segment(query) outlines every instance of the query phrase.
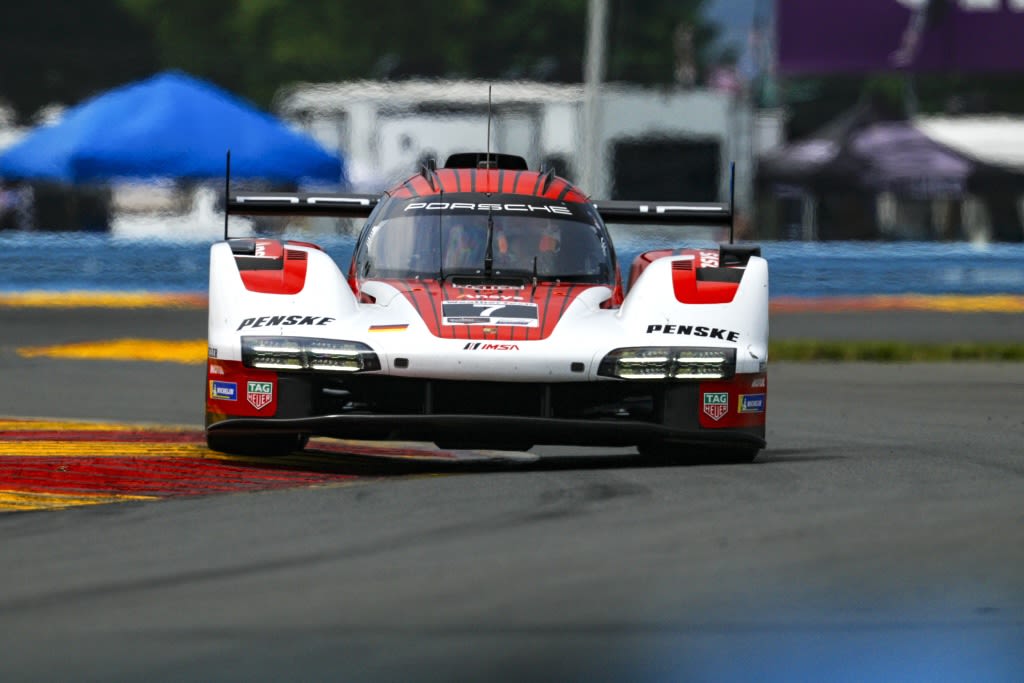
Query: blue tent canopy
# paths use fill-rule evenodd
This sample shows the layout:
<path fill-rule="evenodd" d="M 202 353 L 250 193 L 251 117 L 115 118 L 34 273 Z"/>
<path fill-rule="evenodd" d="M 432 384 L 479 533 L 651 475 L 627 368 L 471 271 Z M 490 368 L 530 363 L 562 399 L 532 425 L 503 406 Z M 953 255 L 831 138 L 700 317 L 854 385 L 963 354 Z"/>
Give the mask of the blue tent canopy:
<path fill-rule="evenodd" d="M 119 87 L 68 110 L 59 123 L 38 128 L 0 155 L 0 178 L 16 180 L 46 180 L 69 183 L 105 182 L 114 179 L 206 179 L 224 177 L 226 151 L 231 150 L 232 177 L 286 183 L 348 185 L 342 158 L 321 148 L 313 139 L 288 127 L 283 122 L 216 86 L 179 72 L 164 72 L 146 80 Z"/>

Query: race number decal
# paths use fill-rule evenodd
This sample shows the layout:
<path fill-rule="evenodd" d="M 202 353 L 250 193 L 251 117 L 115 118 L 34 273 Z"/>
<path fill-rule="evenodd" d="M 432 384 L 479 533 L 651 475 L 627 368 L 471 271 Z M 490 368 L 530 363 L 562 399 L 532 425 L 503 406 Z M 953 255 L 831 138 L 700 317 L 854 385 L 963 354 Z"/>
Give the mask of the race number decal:
<path fill-rule="evenodd" d="M 700 253 L 700 263 L 701 267 L 719 267 L 719 253 L 716 251 L 710 251 L 702 250 Z"/>
<path fill-rule="evenodd" d="M 462 301 L 443 301 L 442 306 L 442 317 L 444 325 L 496 325 L 526 327 L 538 327 L 538 309 L 537 304 L 514 302 L 472 301 L 460 300 Z"/>

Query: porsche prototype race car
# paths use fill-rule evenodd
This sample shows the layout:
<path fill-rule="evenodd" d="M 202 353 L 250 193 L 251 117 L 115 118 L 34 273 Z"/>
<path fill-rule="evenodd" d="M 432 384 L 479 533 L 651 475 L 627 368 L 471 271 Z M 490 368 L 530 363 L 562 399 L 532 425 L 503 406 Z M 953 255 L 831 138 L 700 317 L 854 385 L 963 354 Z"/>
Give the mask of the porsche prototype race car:
<path fill-rule="evenodd" d="M 723 244 L 716 249 L 674 249 L 644 253 L 633 260 L 624 289 L 607 223 L 731 225 L 730 204 L 590 200 L 581 190 L 551 172 L 530 171 L 520 156 L 481 153 L 452 155 L 442 169 L 429 166 L 382 196 L 347 194 L 228 194 L 229 214 L 366 216 L 346 274 L 317 246 L 304 242 L 260 238 L 228 239 L 211 246 L 206 430 L 209 447 L 224 452 L 274 454 L 302 448 L 310 436 L 435 442 L 439 447 L 524 450 L 536 444 L 637 446 L 642 453 L 699 460 L 750 461 L 765 444 L 768 331 L 768 268 L 757 247 Z"/>

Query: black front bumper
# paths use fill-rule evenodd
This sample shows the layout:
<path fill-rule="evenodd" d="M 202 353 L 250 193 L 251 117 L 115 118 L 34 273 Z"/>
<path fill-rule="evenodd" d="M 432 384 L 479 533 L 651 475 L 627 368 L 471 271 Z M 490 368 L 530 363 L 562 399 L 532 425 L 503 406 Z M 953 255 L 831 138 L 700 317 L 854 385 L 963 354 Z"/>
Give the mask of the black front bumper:
<path fill-rule="evenodd" d="M 280 373 L 276 415 L 265 418 L 232 417 L 207 424 L 210 433 L 246 435 L 261 433 L 298 433 L 314 436 L 375 440 L 400 440 L 479 444 L 542 444 L 624 446 L 669 441 L 727 447 L 760 448 L 765 445 L 763 426 L 711 429 L 700 427 L 697 382 L 670 383 L 635 381 L 548 383 L 488 382 L 385 377 L 377 375 L 327 376 L 317 373 Z"/>
<path fill-rule="evenodd" d="M 685 430 L 651 423 L 620 421 L 597 421 L 481 415 L 327 415 L 301 418 L 234 418 L 210 424 L 208 432 L 229 435 L 245 435 L 279 433 L 299 433 L 308 435 L 352 439 L 460 442 L 498 445 L 512 443 L 607 446 L 626 446 L 667 440 L 697 445 L 763 448 L 765 444 L 763 436 L 740 429 L 700 430 Z"/>

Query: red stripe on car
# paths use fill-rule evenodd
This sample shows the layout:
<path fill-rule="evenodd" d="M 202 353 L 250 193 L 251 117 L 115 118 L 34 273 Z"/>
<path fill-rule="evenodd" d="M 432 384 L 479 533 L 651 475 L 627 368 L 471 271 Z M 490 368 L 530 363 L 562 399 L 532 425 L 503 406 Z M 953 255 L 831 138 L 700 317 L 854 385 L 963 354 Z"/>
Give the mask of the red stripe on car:
<path fill-rule="evenodd" d="M 256 239 L 253 254 L 237 254 L 235 258 L 243 283 L 248 290 L 261 293 L 282 294 L 295 294 L 303 289 L 307 270 L 308 252 L 299 249 L 289 248 L 279 240 L 271 239 Z M 305 246 L 295 242 L 288 242 L 287 246 Z"/>
<path fill-rule="evenodd" d="M 673 289 L 676 298 L 680 303 L 695 304 L 719 304 L 732 302 L 738 288 L 738 283 L 728 282 L 704 281 L 698 280 L 698 270 L 693 261 L 675 261 L 672 265 L 671 274 Z"/>

